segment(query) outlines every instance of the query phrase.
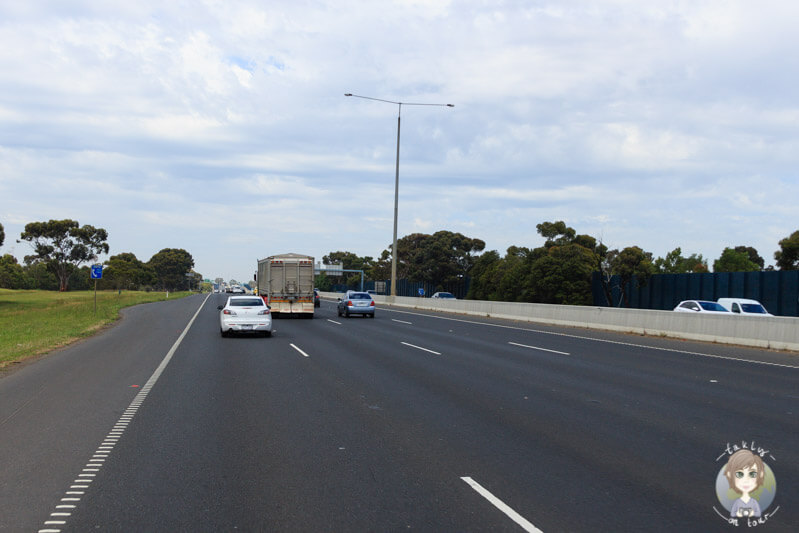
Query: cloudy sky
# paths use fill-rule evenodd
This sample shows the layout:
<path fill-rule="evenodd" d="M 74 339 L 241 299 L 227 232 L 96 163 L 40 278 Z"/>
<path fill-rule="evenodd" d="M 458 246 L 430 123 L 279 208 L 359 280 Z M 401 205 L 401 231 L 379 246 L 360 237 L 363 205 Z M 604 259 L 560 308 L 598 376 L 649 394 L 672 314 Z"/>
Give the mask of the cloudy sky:
<path fill-rule="evenodd" d="M 195 270 L 208 278 L 250 279 L 258 258 L 288 251 L 320 256 L 339 249 L 376 257 L 391 243 L 398 105 L 344 97 L 349 93 L 402 102 L 451 103 L 456 107 L 402 106 L 398 236 L 448 230 L 479 238 L 503 255 L 509 245 L 536 247 L 544 243 L 534 227 L 540 222 L 560 220 L 616 249 L 636 244 L 658 257 L 677 247 L 713 261 L 728 246 L 753 245 L 770 265 L 779 240 L 799 229 L 799 106 L 798 3 L 781 1 L 463 0 L 79 1 L 0 2 L 0 218 L 7 239 L 0 251 L 22 258 L 31 248 L 15 241 L 27 222 L 69 218 L 108 230 L 111 255 L 130 251 L 144 261 L 163 248 L 185 248 L 195 257 Z"/>

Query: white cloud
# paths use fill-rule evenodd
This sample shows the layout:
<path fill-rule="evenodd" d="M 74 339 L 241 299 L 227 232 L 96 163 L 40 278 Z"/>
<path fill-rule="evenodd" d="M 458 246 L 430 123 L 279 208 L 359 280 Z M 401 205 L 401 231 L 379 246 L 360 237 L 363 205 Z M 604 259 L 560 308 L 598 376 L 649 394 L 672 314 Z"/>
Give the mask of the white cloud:
<path fill-rule="evenodd" d="M 26 221 L 68 217 L 109 229 L 113 253 L 131 250 L 145 260 L 162 247 L 184 247 L 195 256 L 198 270 L 207 276 L 245 277 L 257 257 L 291 250 L 321 255 L 338 248 L 376 257 L 391 240 L 398 106 L 343 97 L 345 92 L 407 102 L 454 103 L 456 108 L 406 107 L 402 109 L 399 233 L 451 229 L 485 240 L 489 249 L 537 245 L 536 223 L 560 219 L 615 246 L 635 244 L 661 255 L 678 246 L 713 258 L 727 245 L 751 244 L 769 259 L 779 240 L 797 229 L 791 199 L 799 196 L 797 116 L 797 36 L 793 26 L 799 7 L 773 0 L 755 4 L 716 1 L 653 3 L 616 0 L 563 2 L 393 1 L 226 2 L 207 0 L 192 7 L 160 2 L 25 2 L 0 6 L 0 218 L 10 243 Z M 248 213 L 239 233 L 228 230 L 240 213 Z"/>

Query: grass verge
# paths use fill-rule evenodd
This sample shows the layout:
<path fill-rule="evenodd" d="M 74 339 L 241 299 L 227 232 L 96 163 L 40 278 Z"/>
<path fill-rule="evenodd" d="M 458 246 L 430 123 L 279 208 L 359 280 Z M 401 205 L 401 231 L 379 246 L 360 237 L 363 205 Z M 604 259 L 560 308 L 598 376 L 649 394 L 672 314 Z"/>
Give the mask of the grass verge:
<path fill-rule="evenodd" d="M 97 293 L 96 313 L 94 291 L 59 292 L 45 291 L 29 291 L 0 289 L 0 369 L 34 356 L 48 352 L 94 334 L 104 326 L 117 320 L 121 309 L 132 305 L 167 300 L 167 294 L 162 292 L 102 291 Z M 187 296 L 189 292 L 169 293 L 169 299 Z"/>

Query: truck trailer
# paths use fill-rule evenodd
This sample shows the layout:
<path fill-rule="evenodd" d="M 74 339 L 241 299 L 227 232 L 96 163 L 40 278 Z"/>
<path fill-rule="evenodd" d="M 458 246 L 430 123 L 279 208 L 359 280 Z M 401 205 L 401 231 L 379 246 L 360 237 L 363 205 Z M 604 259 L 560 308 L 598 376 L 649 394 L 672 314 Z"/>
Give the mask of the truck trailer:
<path fill-rule="evenodd" d="M 258 295 L 262 297 L 270 308 L 273 315 L 284 316 L 299 316 L 313 318 L 314 314 L 314 257 L 289 252 L 288 254 L 277 255 L 258 260 L 258 269 L 256 279 Z"/>

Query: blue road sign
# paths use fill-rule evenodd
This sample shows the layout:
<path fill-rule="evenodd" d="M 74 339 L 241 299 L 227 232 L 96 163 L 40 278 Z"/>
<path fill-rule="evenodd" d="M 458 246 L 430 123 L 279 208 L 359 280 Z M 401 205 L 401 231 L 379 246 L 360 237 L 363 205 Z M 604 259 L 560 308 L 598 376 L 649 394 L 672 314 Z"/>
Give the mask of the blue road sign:
<path fill-rule="evenodd" d="M 91 268 L 91 279 L 102 279 L 102 274 L 103 266 L 101 265 L 92 265 Z"/>
<path fill-rule="evenodd" d="M 423 297 L 425 293 L 425 290 L 423 288 L 419 288 L 418 291 L 418 295 L 421 297 Z"/>

